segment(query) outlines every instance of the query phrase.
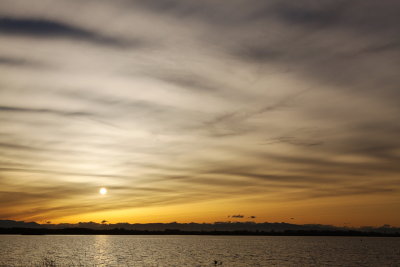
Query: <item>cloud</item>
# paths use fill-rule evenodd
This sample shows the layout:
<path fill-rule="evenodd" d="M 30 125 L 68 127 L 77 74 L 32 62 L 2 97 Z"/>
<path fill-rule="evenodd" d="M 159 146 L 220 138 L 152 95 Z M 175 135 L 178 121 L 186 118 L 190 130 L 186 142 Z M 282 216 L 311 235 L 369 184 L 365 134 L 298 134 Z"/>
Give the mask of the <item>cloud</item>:
<path fill-rule="evenodd" d="M 273 1 L 238 0 L 227 2 L 183 0 L 117 1 L 58 1 L 56 5 L 45 0 L 30 5 L 23 1 L 5 1 L 0 8 L 0 34 L 4 37 L 0 45 L 0 66 L 3 72 L 0 93 L 0 182 L 4 199 L 10 202 L 9 208 L 1 207 L 0 213 L 9 216 L 36 218 L 51 215 L 53 221 L 61 217 L 129 209 L 121 220 L 131 220 L 133 213 L 164 207 L 157 211 L 165 218 L 191 213 L 195 221 L 209 216 L 190 210 L 208 210 L 212 204 L 217 214 L 240 206 L 250 214 L 258 214 L 256 220 L 262 220 L 274 209 L 304 219 L 288 209 L 293 203 L 305 215 L 310 209 L 304 207 L 314 202 L 315 210 L 323 210 L 329 201 L 337 210 L 352 199 L 375 211 L 387 210 L 398 192 L 400 111 L 398 86 L 399 36 L 399 5 L 394 1 Z M 85 193 L 101 185 L 119 194 L 110 195 L 110 204 L 84 198 Z M 384 223 L 397 224 L 388 214 Z M 28 192 L 17 184 L 32 184 Z M 24 200 L 19 202 L 11 197 L 14 193 Z M 30 198 L 35 204 L 27 207 Z M 197 207 L 187 209 L 189 203 Z M 268 203 L 268 211 L 262 203 Z"/>
<path fill-rule="evenodd" d="M 229 217 L 236 218 L 244 218 L 244 215 L 236 214 L 238 215 L 232 215 Z"/>
<path fill-rule="evenodd" d="M 206 80 L 204 77 L 196 77 L 195 75 L 175 74 L 163 74 L 158 77 L 159 79 L 168 83 L 170 83 L 187 90 L 194 90 L 200 92 L 206 93 L 210 93 L 215 92 L 221 90 L 219 87 Z"/>
<path fill-rule="evenodd" d="M 324 144 L 324 142 L 323 141 L 313 140 L 308 140 L 310 141 L 304 140 L 300 140 L 297 138 L 293 136 L 281 136 L 283 137 L 274 138 L 267 140 L 266 141 L 263 145 L 269 145 L 281 143 L 287 143 L 292 145 L 307 146 L 319 146 Z"/>
<path fill-rule="evenodd" d="M 0 17 L 0 34 L 5 35 L 15 35 L 28 36 L 40 38 L 66 38 L 91 42 L 98 44 L 122 47 L 129 45 L 129 42 L 115 38 L 106 36 L 95 32 L 70 25 L 55 21 L 53 21 L 37 18 L 24 18 Z"/>
<path fill-rule="evenodd" d="M 46 67 L 46 65 L 40 62 L 33 61 L 31 60 L 18 58 L 12 57 L 6 57 L 0 56 L 0 65 L 6 66 L 17 67 L 23 67 L 38 68 L 42 68 Z"/>
<path fill-rule="evenodd" d="M 346 10 L 353 5 L 355 1 L 346 2 L 344 1 L 327 1 L 324 3 L 317 3 L 310 1 L 304 1 L 297 3 L 290 3 L 287 1 L 283 1 L 283 2 L 275 4 L 273 12 L 278 18 L 288 23 L 292 24 L 309 25 L 313 27 L 319 28 L 323 28 L 331 26 L 336 26 L 341 23 L 346 14 Z"/>
<path fill-rule="evenodd" d="M 285 1 L 272 4 L 264 19 L 273 16 L 280 23 L 285 35 L 279 35 L 275 34 L 251 37 L 249 41 L 239 39 L 233 53 L 244 60 L 260 64 L 274 64 L 282 66 L 289 66 L 292 71 L 299 72 L 311 79 L 324 83 L 329 83 L 340 86 L 344 89 L 362 83 L 364 87 L 361 91 L 372 90 L 382 83 L 386 84 L 384 91 L 388 93 L 395 93 L 395 85 L 399 82 L 392 73 L 394 67 L 392 58 L 397 56 L 399 38 L 394 34 L 398 29 L 399 24 L 392 11 L 400 9 L 398 4 L 388 0 L 378 4 L 374 1 L 328 1 L 316 4 L 312 1 L 303 1 L 296 3 Z M 373 16 L 365 10 L 376 10 Z M 382 66 L 385 66 L 385 72 L 381 71 Z M 373 74 L 365 77 L 366 73 Z"/>
<path fill-rule="evenodd" d="M 94 114 L 88 112 L 82 111 L 74 111 L 56 110 L 44 108 L 30 108 L 20 107 L 4 106 L 0 106 L 0 112 L 15 113 L 33 113 L 46 114 L 62 116 L 74 116 L 72 117 L 79 116 L 93 116 Z"/>

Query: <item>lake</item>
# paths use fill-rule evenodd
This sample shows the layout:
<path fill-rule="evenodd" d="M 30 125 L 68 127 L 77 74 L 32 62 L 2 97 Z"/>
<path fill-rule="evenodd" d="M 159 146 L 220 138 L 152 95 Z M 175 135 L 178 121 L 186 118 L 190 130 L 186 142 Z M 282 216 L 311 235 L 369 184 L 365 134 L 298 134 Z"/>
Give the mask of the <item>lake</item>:
<path fill-rule="evenodd" d="M 178 267 L 223 266 L 229 267 L 284 266 L 400 266 L 400 238 L 391 237 L 387 238 L 375 237 L 306 237 L 272 236 L 260 237 L 238 236 L 128 236 L 87 235 L 81 236 L 50 235 L 38 236 L 2 235 L 0 239 L 0 266 L 110 266 L 167 267 L 174 266 Z"/>

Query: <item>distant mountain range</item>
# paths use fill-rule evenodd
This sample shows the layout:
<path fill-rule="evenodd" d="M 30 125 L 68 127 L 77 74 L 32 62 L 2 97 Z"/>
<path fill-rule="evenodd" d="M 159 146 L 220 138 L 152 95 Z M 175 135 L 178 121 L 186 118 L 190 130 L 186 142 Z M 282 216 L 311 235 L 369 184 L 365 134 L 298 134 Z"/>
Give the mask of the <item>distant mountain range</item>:
<path fill-rule="evenodd" d="M 325 232 L 334 231 L 347 231 L 370 232 L 389 234 L 400 234 L 400 228 L 388 225 L 384 225 L 380 227 L 375 227 L 367 226 L 355 228 L 351 227 L 339 227 L 330 225 L 310 224 L 305 224 L 301 225 L 282 222 L 280 223 L 276 222 L 272 223 L 267 222 L 263 223 L 247 222 L 225 222 L 203 223 L 178 223 L 174 222 L 168 223 L 156 223 L 138 224 L 122 223 L 108 224 L 105 220 L 103 223 L 89 222 L 80 222 L 76 224 L 63 223 L 57 224 L 53 224 L 49 223 L 45 224 L 39 224 L 35 222 L 29 222 L 9 220 L 0 220 L 0 228 L 6 229 L 17 228 L 42 229 L 68 229 L 75 228 L 97 230 L 110 230 L 117 229 L 141 231 L 176 231 L 199 232 L 233 232 L 237 231 L 256 232 L 274 232 L 297 231 L 321 231 Z"/>

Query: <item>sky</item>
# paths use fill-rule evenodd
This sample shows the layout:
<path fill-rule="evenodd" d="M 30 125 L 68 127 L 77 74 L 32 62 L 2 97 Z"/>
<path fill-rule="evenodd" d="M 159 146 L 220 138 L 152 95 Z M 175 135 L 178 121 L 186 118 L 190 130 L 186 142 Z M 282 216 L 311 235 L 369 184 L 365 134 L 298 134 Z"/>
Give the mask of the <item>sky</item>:
<path fill-rule="evenodd" d="M 213 1 L 209 0 L 86 0 L 40 0 L 34 1 L 0 0 L 0 219 L 63 222 L 95 221 L 124 222 L 193 222 L 236 221 L 315 223 L 342 225 L 400 225 L 400 23 L 400 2 L 393 0 L 303 0 L 299 1 L 281 0 L 258 1 L 252 0 Z M 98 194 L 101 187 L 107 188 L 107 195 Z M 243 214 L 243 218 L 229 216 Z"/>

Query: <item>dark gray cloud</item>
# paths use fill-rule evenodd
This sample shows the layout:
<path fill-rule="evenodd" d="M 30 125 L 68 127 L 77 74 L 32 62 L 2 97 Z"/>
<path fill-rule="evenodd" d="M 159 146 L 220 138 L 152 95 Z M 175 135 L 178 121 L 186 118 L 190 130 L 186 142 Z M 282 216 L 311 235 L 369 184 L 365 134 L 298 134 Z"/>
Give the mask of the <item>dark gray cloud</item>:
<path fill-rule="evenodd" d="M 273 7 L 273 11 L 271 11 L 275 16 L 290 24 L 305 25 L 317 28 L 322 28 L 332 26 L 336 26 L 341 23 L 344 18 L 345 18 L 346 12 L 356 1 L 326 1 L 318 3 L 314 1 L 303 1 L 295 3 L 287 1 L 277 2 Z"/>
<path fill-rule="evenodd" d="M 358 90 L 357 94 L 367 91 L 380 97 L 385 97 L 397 95 L 397 86 L 400 82 L 395 76 L 394 71 L 396 64 L 394 58 L 399 58 L 399 38 L 396 33 L 399 29 L 400 21 L 394 13 L 400 11 L 400 5 L 395 1 L 389 0 L 377 3 L 376 1 L 356 1 L 325 1 L 317 3 L 313 1 L 301 1 L 296 3 L 285 1 L 272 4 L 265 17 L 272 17 L 286 24 L 286 34 L 278 35 L 269 35 L 267 28 L 264 35 L 255 35 L 251 37 L 250 41 L 238 40 L 238 44 L 234 49 L 234 54 L 246 61 L 248 60 L 258 64 L 275 64 L 288 66 L 292 72 L 301 73 L 309 78 L 322 82 L 341 86 L 345 89 L 363 83 L 363 88 Z M 379 92 L 375 91 L 376 87 L 381 87 Z M 374 10 L 373 15 L 369 10 Z M 380 85 L 384 83 L 384 88 Z"/>
<path fill-rule="evenodd" d="M 276 175 L 265 173 L 246 172 L 234 171 L 225 170 L 218 173 L 230 176 L 237 176 L 242 177 L 246 179 L 257 179 L 265 181 L 269 181 L 278 182 L 281 184 L 288 183 L 302 184 L 313 183 L 330 183 L 335 182 L 336 179 L 328 178 L 315 177 L 311 177 L 306 175 Z M 219 172 L 214 172 L 217 173 Z"/>
<path fill-rule="evenodd" d="M 208 81 L 203 77 L 197 77 L 194 75 L 189 75 L 179 74 L 181 75 L 173 74 L 169 74 L 171 75 L 163 74 L 165 75 L 160 75 L 158 78 L 163 81 L 173 84 L 187 90 L 194 90 L 200 92 L 206 93 L 210 93 L 218 91 L 222 89 L 216 85 Z"/>
<path fill-rule="evenodd" d="M 131 46 L 140 45 L 139 41 L 133 42 L 103 35 L 99 33 L 63 23 L 60 22 L 47 20 L 39 18 L 18 18 L 0 17 L 0 34 L 7 35 L 18 35 L 42 38 L 69 38 L 101 44 L 121 47 L 133 45 Z"/>
<path fill-rule="evenodd" d="M 235 7 L 240 7 L 236 1 L 229 4 L 224 4 L 220 3 L 216 4 L 212 1 L 195 1 L 169 0 L 165 1 L 153 0 L 148 1 L 144 0 L 138 0 L 134 1 L 130 1 L 129 6 L 140 7 L 164 15 L 168 15 L 182 19 L 195 20 L 213 23 L 217 26 L 221 24 L 233 24 L 237 18 L 237 9 L 235 12 Z"/>
<path fill-rule="evenodd" d="M 0 65 L 10 66 L 17 67 L 22 67 L 41 68 L 46 67 L 46 64 L 39 62 L 31 60 L 19 58 L 14 57 L 0 56 Z"/>
<path fill-rule="evenodd" d="M 346 1 L 325 1 L 317 3 L 311 0 L 307 0 L 295 3 L 288 1 L 277 2 L 274 6 L 274 14 L 279 18 L 291 24 L 297 24 L 322 28 L 332 27 L 347 28 L 361 33 L 370 32 L 374 34 L 379 35 L 387 33 L 397 29 L 400 21 L 396 14 L 400 6 L 398 2 L 393 0 L 385 0 L 378 3 L 375 1 L 362 1 L 358 0 Z M 365 11 L 372 10 L 376 11 L 372 13 Z M 375 32 L 379 29 L 383 31 Z"/>
<path fill-rule="evenodd" d="M 94 114 L 89 112 L 83 111 L 73 111 L 59 110 L 43 108 L 28 108 L 22 107 L 4 106 L 0 106 L 0 112 L 19 113 L 33 113 L 46 114 L 62 116 L 70 116 L 74 117 L 79 116 L 94 116 Z"/>
<path fill-rule="evenodd" d="M 142 100 L 133 100 L 125 98 L 113 96 L 112 94 L 106 94 L 99 92 L 88 92 L 85 90 L 79 90 L 71 91 L 65 90 L 57 94 L 64 98 L 70 98 L 77 102 L 81 102 L 95 104 L 96 106 L 103 107 L 105 106 L 110 108 L 112 107 L 111 111 L 118 111 L 120 108 L 123 114 L 130 115 L 145 115 L 154 116 L 157 114 L 161 114 L 179 112 L 180 110 L 173 106 L 164 105 L 159 103 L 150 101 Z"/>
<path fill-rule="evenodd" d="M 284 109 L 290 108 L 294 106 L 293 102 L 299 97 L 306 93 L 310 91 L 310 89 L 305 89 L 298 92 L 294 92 L 287 96 L 284 96 L 280 99 L 273 101 L 267 101 L 272 103 L 258 107 L 251 107 L 251 109 L 243 110 L 239 110 L 231 111 L 221 115 L 218 115 L 202 124 L 202 128 L 207 131 L 210 136 L 215 137 L 225 137 L 243 135 L 250 132 L 256 130 L 248 124 L 248 120 L 256 116 L 264 115 L 268 113 L 278 111 Z M 315 144 L 316 142 L 311 141 L 310 144 Z"/>
<path fill-rule="evenodd" d="M 236 218 L 243 218 L 246 216 L 238 214 L 236 215 L 232 215 L 229 217 Z"/>
<path fill-rule="evenodd" d="M 266 140 L 265 143 L 261 143 L 264 145 L 268 145 L 280 143 L 287 143 L 292 145 L 307 146 L 305 147 L 318 146 L 325 144 L 323 143 L 325 142 L 312 139 L 314 140 L 302 140 L 293 136 L 283 136 L 279 137 Z"/>

